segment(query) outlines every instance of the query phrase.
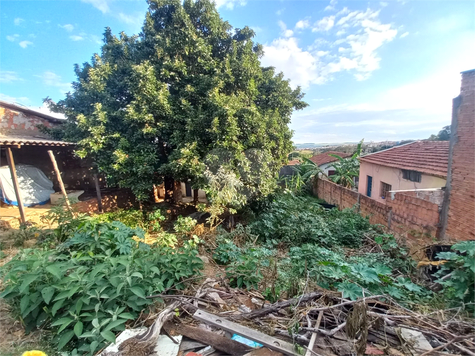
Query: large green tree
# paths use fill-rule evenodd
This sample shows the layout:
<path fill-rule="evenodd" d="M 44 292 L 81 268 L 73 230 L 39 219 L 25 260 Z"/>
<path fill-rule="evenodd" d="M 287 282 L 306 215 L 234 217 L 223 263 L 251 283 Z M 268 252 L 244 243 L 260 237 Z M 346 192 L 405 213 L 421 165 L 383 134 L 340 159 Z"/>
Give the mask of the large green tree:
<path fill-rule="evenodd" d="M 75 68 L 77 79 L 73 84 L 73 91 L 57 104 L 51 104 L 54 109 L 65 113 L 68 119 L 61 133 L 64 139 L 78 142 L 77 153 L 82 157 L 91 157 L 110 182 L 132 189 L 139 199 L 146 199 L 153 185 L 168 179 L 182 180 L 191 179 L 195 188 L 206 186 L 209 175 L 224 169 L 242 182 L 242 194 L 249 196 L 266 193 L 272 189 L 272 182 L 279 168 L 292 148 L 291 139 L 292 133 L 288 126 L 292 112 L 306 106 L 300 88 L 292 90 L 282 73 L 276 74 L 273 68 L 261 68 L 259 59 L 263 55 L 262 46 L 253 42 L 254 33 L 250 28 L 236 29 L 221 19 L 213 3 L 208 0 L 148 0 L 149 6 L 141 33 L 136 36 L 114 36 L 108 27 L 105 32 L 101 54 L 95 54 L 91 62 Z"/>

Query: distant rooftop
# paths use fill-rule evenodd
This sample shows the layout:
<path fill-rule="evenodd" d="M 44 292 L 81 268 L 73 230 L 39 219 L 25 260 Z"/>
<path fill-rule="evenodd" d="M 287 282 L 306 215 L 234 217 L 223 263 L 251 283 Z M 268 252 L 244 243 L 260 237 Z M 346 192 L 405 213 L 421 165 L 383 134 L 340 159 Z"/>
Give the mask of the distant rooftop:
<path fill-rule="evenodd" d="M 66 119 L 64 114 L 59 113 L 55 113 L 49 110 L 49 109 L 45 104 L 41 107 L 31 107 L 25 106 L 21 104 L 4 101 L 0 100 L 0 106 L 2 106 L 16 111 L 20 111 L 28 114 L 33 115 L 55 122 L 61 122 Z"/>
<path fill-rule="evenodd" d="M 416 141 L 416 142 L 394 147 L 381 151 L 360 157 L 360 161 L 384 166 L 416 171 L 430 175 L 446 178 L 447 176 L 449 151 L 449 141 Z"/>
<path fill-rule="evenodd" d="M 336 151 L 329 151 L 327 152 L 312 156 L 310 160 L 319 166 L 328 163 L 333 162 L 339 160 L 335 157 L 329 156 L 329 154 L 333 154 L 337 155 L 342 158 L 345 158 L 353 156 L 350 154 L 345 153 Z"/>

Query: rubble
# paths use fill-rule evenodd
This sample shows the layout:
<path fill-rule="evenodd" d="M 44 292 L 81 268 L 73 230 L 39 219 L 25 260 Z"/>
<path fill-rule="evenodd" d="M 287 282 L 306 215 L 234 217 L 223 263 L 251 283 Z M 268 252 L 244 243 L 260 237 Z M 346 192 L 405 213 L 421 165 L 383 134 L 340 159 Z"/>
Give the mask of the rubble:
<path fill-rule="evenodd" d="M 100 356 L 139 356 L 138 350 L 146 349 L 139 345 L 154 343 L 154 348 L 148 348 L 149 354 L 139 354 L 145 356 L 151 355 L 166 356 L 213 356 L 236 355 L 256 356 L 303 355 L 307 356 L 372 355 L 433 355 L 452 354 L 475 355 L 475 323 L 453 317 L 448 320 L 438 319 L 432 314 L 424 315 L 405 308 L 386 295 L 370 296 L 354 301 L 344 299 L 337 293 L 324 290 L 316 291 L 269 305 L 259 293 L 230 288 L 220 281 L 207 278 L 205 282 L 181 295 L 155 295 L 147 298 L 157 298 L 173 302 L 158 314 L 153 325 L 145 332 L 136 332 L 126 341 L 135 347 L 127 352 L 123 346 L 111 346 Z M 173 349 L 173 355 L 164 351 L 175 337 L 182 342 Z M 123 334 L 131 332 L 127 329 L 118 338 L 116 344 L 124 341 Z M 160 332 L 165 332 L 166 336 L 157 337 Z M 264 347 L 252 347 L 258 343 Z"/>

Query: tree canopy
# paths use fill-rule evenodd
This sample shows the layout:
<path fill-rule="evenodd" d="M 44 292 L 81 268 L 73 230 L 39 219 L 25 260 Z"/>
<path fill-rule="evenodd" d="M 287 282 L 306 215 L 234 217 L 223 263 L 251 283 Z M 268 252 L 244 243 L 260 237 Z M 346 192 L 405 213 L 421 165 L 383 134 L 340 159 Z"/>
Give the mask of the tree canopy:
<path fill-rule="evenodd" d="M 101 53 L 94 55 L 90 63 L 75 66 L 77 80 L 73 84 L 73 91 L 57 104 L 50 103 L 53 110 L 64 112 L 68 120 L 59 134 L 65 139 L 79 143 L 77 153 L 80 157 L 91 157 L 110 182 L 132 189 L 139 199 L 146 199 L 153 185 L 159 184 L 167 177 L 182 181 L 190 179 L 195 188 L 206 186 L 206 177 L 223 168 L 242 182 L 243 192 L 248 196 L 267 192 L 271 187 L 276 173 L 292 149 L 290 123 L 292 111 L 306 107 L 300 87 L 292 89 L 282 73 L 275 73 L 274 67 L 261 68 L 262 46 L 253 42 L 254 32 L 248 27 L 234 29 L 229 23 L 221 19 L 213 3 L 208 0 L 150 0 L 143 27 L 139 35 L 129 36 L 124 33 L 114 37 L 110 28 L 106 29 Z"/>
<path fill-rule="evenodd" d="M 450 140 L 451 130 L 451 125 L 447 125 L 449 126 L 444 126 L 439 132 L 437 135 L 433 134 L 428 138 L 428 140 L 435 141 L 448 141 Z"/>

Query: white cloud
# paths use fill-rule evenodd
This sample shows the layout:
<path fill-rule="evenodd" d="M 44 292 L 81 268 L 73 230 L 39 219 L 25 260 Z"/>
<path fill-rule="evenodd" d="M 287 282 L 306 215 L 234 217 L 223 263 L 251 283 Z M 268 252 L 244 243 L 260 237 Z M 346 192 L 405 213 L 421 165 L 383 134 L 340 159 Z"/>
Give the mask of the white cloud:
<path fill-rule="evenodd" d="M 1 70 L 0 73 L 0 82 L 4 83 L 8 83 L 16 81 L 21 81 L 24 80 L 19 77 L 16 72 L 12 71 L 7 71 Z"/>
<path fill-rule="evenodd" d="M 113 0 L 80 0 L 83 2 L 88 3 L 92 5 L 103 13 L 108 13 L 110 10 L 109 3 Z"/>
<path fill-rule="evenodd" d="M 317 66 L 317 60 L 310 52 L 302 50 L 298 45 L 296 38 L 290 37 L 292 38 L 280 38 L 275 40 L 269 45 L 264 45 L 264 52 L 265 54 L 261 61 L 264 66 L 273 66 L 279 71 L 283 71 L 286 77 L 291 79 L 290 85 L 294 88 L 299 85 L 305 88 L 309 86 L 312 83 L 318 81 Z"/>
<path fill-rule="evenodd" d="M 79 35 L 72 35 L 68 37 L 73 41 L 80 41 L 84 40 L 84 37 Z"/>
<path fill-rule="evenodd" d="M 276 11 L 276 15 L 279 16 L 283 14 L 285 10 L 285 8 L 281 8 L 283 9 L 280 9 Z"/>
<path fill-rule="evenodd" d="M 69 32 L 72 32 L 74 30 L 74 26 L 71 24 L 66 24 L 64 25 L 58 25 L 59 27 L 64 29 Z"/>
<path fill-rule="evenodd" d="M 325 7 L 324 11 L 330 11 L 335 10 L 335 5 L 337 4 L 337 0 L 331 0 L 329 5 Z"/>
<path fill-rule="evenodd" d="M 14 97 L 1 93 L 0 94 L 0 100 L 6 101 L 12 103 L 17 103 L 26 104 L 30 103 L 30 99 L 26 97 Z"/>
<path fill-rule="evenodd" d="M 297 22 L 295 26 L 295 30 L 302 30 L 307 28 L 311 25 L 310 24 L 309 20 L 301 20 Z"/>
<path fill-rule="evenodd" d="M 409 32 L 404 32 L 406 33 L 401 34 L 399 38 L 403 38 L 409 35 Z"/>
<path fill-rule="evenodd" d="M 291 79 L 291 84 L 307 87 L 311 84 L 320 84 L 332 80 L 334 73 L 345 72 L 351 72 L 357 81 L 368 79 L 373 71 L 379 69 L 381 59 L 378 54 L 378 50 L 385 44 L 393 40 L 397 34 L 397 29 L 391 24 L 383 24 L 379 19 L 379 12 L 368 9 L 364 11 L 355 11 L 351 12 L 345 8 L 333 16 L 327 16 L 316 22 L 312 31 L 324 31 L 331 35 L 336 35 L 340 38 L 332 43 L 320 37 L 316 38 L 315 42 L 306 49 L 300 48 L 292 30 L 288 30 L 284 22 L 278 21 L 281 29 L 281 38 L 275 40 L 270 44 L 264 46 L 265 53 L 264 57 L 267 65 L 275 66 L 279 71 L 283 71 L 286 76 Z"/>
<path fill-rule="evenodd" d="M 63 82 L 61 76 L 60 76 L 55 73 L 51 71 L 45 71 L 44 73 L 40 75 L 36 75 L 36 77 L 40 78 L 45 85 L 48 86 L 55 87 L 59 88 L 60 92 L 64 94 L 70 90 L 71 90 L 71 84 L 69 83 Z"/>
<path fill-rule="evenodd" d="M 324 17 L 324 18 L 320 20 L 315 23 L 313 29 L 312 27 L 312 32 L 325 31 L 329 31 L 334 25 L 335 20 L 335 16 L 327 16 L 329 17 Z"/>
<path fill-rule="evenodd" d="M 9 41 L 13 42 L 19 38 L 19 35 L 17 34 L 13 34 L 15 35 L 8 35 L 7 34 L 6 39 Z"/>
<path fill-rule="evenodd" d="M 22 22 L 26 21 L 24 19 L 20 18 L 15 18 L 14 21 L 14 25 L 19 26 Z"/>
<path fill-rule="evenodd" d="M 19 43 L 20 47 L 25 48 L 29 47 L 28 46 L 33 44 L 33 42 L 25 40 L 20 42 Z"/>
<path fill-rule="evenodd" d="M 234 9 L 235 5 L 245 6 L 247 2 L 245 1 L 247 0 L 215 0 L 216 7 L 219 9 L 219 8 L 224 7 L 227 9 L 231 10 Z"/>
<path fill-rule="evenodd" d="M 281 35 L 285 37 L 289 37 L 293 36 L 293 31 L 289 29 L 287 29 L 287 27 L 285 23 L 279 19 L 278 24 L 281 29 Z"/>

